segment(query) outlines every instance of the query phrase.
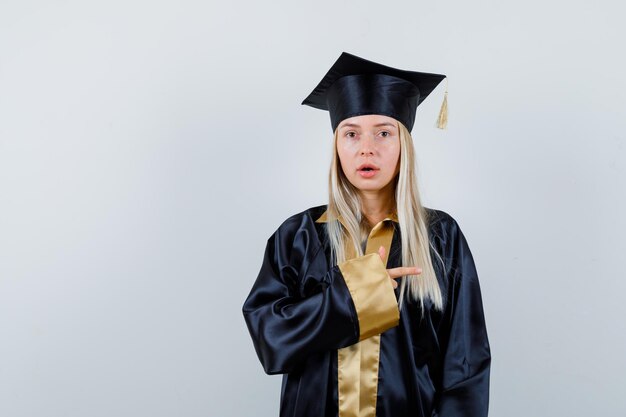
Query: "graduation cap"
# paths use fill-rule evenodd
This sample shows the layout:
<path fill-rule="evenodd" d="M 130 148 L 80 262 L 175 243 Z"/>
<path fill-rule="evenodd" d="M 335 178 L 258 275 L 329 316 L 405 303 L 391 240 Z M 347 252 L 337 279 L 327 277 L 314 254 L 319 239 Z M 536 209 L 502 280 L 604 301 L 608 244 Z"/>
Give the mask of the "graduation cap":
<path fill-rule="evenodd" d="M 446 76 L 438 74 L 401 70 L 370 61 L 346 52 L 343 52 L 317 86 L 301 104 L 329 111 L 333 132 L 342 120 L 355 116 L 369 114 L 379 114 L 388 116 L 402 122 L 410 132 L 414 124 L 416 109 Z M 447 85 L 437 124 L 438 128 L 445 129 L 447 122 Z"/>

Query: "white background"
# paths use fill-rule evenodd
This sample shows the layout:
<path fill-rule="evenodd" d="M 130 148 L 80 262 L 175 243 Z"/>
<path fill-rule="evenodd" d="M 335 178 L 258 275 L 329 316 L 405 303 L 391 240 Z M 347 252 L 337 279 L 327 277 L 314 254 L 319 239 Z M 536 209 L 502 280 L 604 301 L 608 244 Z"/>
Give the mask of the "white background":
<path fill-rule="evenodd" d="M 418 155 L 420 186 L 427 206 L 445 210 L 458 220 L 473 252 L 480 277 L 492 353 L 490 417 L 626 415 L 626 345 L 624 300 L 626 132 L 623 6 L 617 1 L 413 1 L 409 2 L 337 1 L 208 2 L 204 1 L 0 1 L 0 415 L 4 417 L 278 416 L 280 377 L 263 374 L 240 310 L 259 269 L 267 237 L 290 215 L 325 202 L 332 138 L 329 113 L 299 105 L 343 51 L 402 69 L 448 74 L 450 125 L 444 132 L 434 127 L 445 86 L 443 82 L 419 108 L 413 134 Z"/>

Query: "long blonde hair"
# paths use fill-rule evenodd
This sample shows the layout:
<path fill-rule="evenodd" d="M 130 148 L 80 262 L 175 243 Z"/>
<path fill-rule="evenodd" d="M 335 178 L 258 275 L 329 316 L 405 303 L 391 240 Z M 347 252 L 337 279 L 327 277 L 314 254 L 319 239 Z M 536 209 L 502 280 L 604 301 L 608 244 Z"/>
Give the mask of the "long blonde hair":
<path fill-rule="evenodd" d="M 423 312 L 425 299 L 430 298 L 436 310 L 443 311 L 443 296 L 434 269 L 429 250 L 430 246 L 443 265 L 441 257 L 429 243 L 426 212 L 420 201 L 416 172 L 415 152 L 411 134 L 401 122 L 397 122 L 399 130 L 400 149 L 399 174 L 393 179 L 394 185 L 395 202 L 401 238 L 402 266 L 418 266 L 422 268 L 422 274 L 403 276 L 400 284 L 399 307 L 401 311 L 407 289 L 412 300 L 419 300 Z M 360 243 L 367 237 L 367 232 L 362 223 L 361 200 L 357 190 L 348 180 L 342 170 L 337 150 L 338 128 L 334 133 L 333 154 L 329 176 L 329 196 L 327 229 L 332 259 L 335 264 L 345 261 L 346 257 L 344 246 L 347 232 L 357 256 L 363 256 L 363 250 Z M 337 217 L 342 218 L 346 226 L 345 233 Z"/>

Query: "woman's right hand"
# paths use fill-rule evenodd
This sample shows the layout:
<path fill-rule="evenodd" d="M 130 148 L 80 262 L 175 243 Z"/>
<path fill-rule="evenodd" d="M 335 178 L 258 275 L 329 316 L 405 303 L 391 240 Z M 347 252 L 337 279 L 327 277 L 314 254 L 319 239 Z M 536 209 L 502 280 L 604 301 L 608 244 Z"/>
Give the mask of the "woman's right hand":
<path fill-rule="evenodd" d="M 406 275 L 414 275 L 422 273 L 422 269 L 418 267 L 397 267 L 395 268 L 387 269 L 389 275 L 394 289 L 397 288 L 398 284 L 395 280 L 396 279 Z M 385 255 L 385 247 L 380 245 L 378 252 L 384 263 Z"/>

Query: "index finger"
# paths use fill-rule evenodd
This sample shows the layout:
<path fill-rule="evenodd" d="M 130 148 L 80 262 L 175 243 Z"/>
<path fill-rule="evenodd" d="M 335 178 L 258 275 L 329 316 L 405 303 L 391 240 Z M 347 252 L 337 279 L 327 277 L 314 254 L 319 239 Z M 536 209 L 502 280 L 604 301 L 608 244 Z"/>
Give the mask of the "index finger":
<path fill-rule="evenodd" d="M 399 278 L 406 275 L 413 275 L 418 274 L 422 272 L 421 268 L 415 267 L 395 267 L 397 268 L 392 268 L 388 269 L 388 272 L 391 278 L 394 279 Z"/>

